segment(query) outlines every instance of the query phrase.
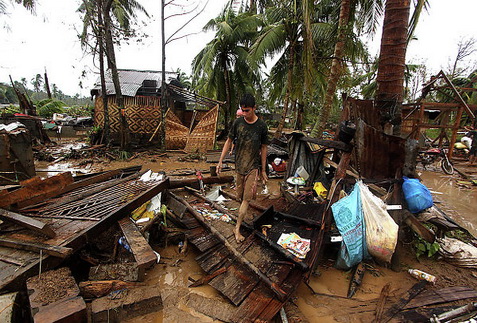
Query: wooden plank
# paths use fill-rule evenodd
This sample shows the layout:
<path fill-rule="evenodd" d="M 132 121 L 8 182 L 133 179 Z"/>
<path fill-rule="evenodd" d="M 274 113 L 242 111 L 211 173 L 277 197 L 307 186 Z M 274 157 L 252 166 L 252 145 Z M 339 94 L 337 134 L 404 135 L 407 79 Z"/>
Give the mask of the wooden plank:
<path fill-rule="evenodd" d="M 301 141 L 313 143 L 317 144 L 321 146 L 338 149 L 346 152 L 350 152 L 352 150 L 353 146 L 337 140 L 326 140 L 314 138 L 304 136 L 300 138 Z"/>
<path fill-rule="evenodd" d="M 33 179 L 23 182 L 26 186 L 7 194 L 0 199 L 0 207 L 4 208 L 5 207 L 14 204 L 19 204 L 26 203 L 34 197 L 41 197 L 42 199 L 46 199 L 56 195 L 60 190 L 69 184 L 73 183 L 73 178 L 70 172 L 59 174 L 48 178 L 44 180 Z"/>
<path fill-rule="evenodd" d="M 406 291 L 398 301 L 398 302 L 392 305 L 386 312 L 382 320 L 382 322 L 387 322 L 390 320 L 399 312 L 415 297 L 422 291 L 424 290 L 428 282 L 426 281 L 421 281 L 413 285 L 413 286 L 410 290 Z"/>
<path fill-rule="evenodd" d="M 463 286 L 459 286 L 455 287 L 450 287 L 431 290 L 426 291 L 417 296 L 403 308 L 408 309 L 430 305 L 450 302 L 470 298 L 477 298 L 477 292 L 475 289 Z"/>
<path fill-rule="evenodd" d="M 51 245 L 38 242 L 29 242 L 15 239 L 7 238 L 0 238 L 0 245 L 11 248 L 24 250 L 38 252 L 41 250 L 47 254 L 57 257 L 61 258 L 65 258 L 72 254 L 73 250 L 69 248 L 58 246 Z"/>
<path fill-rule="evenodd" d="M 140 275 L 139 280 L 143 280 L 144 276 L 145 270 L 153 265 L 157 261 L 157 257 L 149 244 L 136 226 L 129 217 L 125 217 L 118 222 L 123 233 L 127 241 L 134 256 L 136 262 L 139 269 Z"/>
<path fill-rule="evenodd" d="M 381 322 L 383 313 L 384 313 L 384 307 L 386 303 L 387 297 L 389 296 L 390 290 L 390 283 L 388 283 L 382 288 L 376 309 L 375 320 L 374 318 L 373 323 L 377 323 Z"/>
<path fill-rule="evenodd" d="M 260 283 L 248 296 L 237 309 L 233 314 L 231 318 L 231 322 L 254 322 L 260 314 L 270 303 L 273 299 L 273 296 L 264 284 Z"/>
<path fill-rule="evenodd" d="M 190 287 L 197 287 L 205 284 L 209 282 L 209 281 L 217 276 L 222 274 L 226 272 L 227 270 L 227 268 L 225 267 L 221 267 L 221 268 L 208 275 L 205 276 L 199 279 L 189 286 Z"/>
<path fill-rule="evenodd" d="M 258 277 L 250 270 L 243 265 L 237 262 L 234 262 L 225 273 L 212 279 L 208 284 L 219 291 L 230 300 L 233 304 L 238 305 L 242 302 L 257 284 L 259 281 Z"/>
<path fill-rule="evenodd" d="M 52 238 L 56 236 L 56 234 L 53 230 L 49 225 L 37 220 L 20 214 L 5 210 L 6 209 L 0 209 L 0 219 L 11 222 L 39 233 L 40 233 Z"/>
<path fill-rule="evenodd" d="M 268 285 L 270 289 L 276 293 L 278 297 L 283 298 L 287 296 L 285 292 L 277 285 L 274 283 L 265 275 L 252 263 L 243 256 L 219 231 L 212 226 L 205 220 L 203 216 L 190 206 L 190 204 L 183 199 L 179 197 L 175 196 L 175 198 L 185 205 L 186 205 L 188 210 L 193 216 L 222 242 L 225 246 L 234 256 L 234 257 L 254 273 L 264 282 Z"/>

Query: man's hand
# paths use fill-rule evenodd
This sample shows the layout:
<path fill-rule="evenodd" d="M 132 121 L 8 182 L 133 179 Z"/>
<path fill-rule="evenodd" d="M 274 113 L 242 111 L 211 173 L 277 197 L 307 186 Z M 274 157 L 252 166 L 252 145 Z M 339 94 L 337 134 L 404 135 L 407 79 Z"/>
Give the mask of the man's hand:
<path fill-rule="evenodd" d="M 268 177 L 265 170 L 262 170 L 261 173 L 261 177 L 264 184 L 267 183 L 268 179 Z"/>
<path fill-rule="evenodd" d="M 222 162 L 219 161 L 216 167 L 217 176 L 218 175 L 221 173 L 222 167 Z"/>

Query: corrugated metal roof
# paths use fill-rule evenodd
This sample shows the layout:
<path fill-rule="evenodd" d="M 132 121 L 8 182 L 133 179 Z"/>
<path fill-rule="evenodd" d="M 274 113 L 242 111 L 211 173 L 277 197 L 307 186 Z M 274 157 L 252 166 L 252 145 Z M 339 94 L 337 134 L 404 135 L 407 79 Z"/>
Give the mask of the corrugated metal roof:
<path fill-rule="evenodd" d="M 162 81 L 162 75 L 161 71 L 137 70 L 119 69 L 118 71 L 121 87 L 121 95 L 135 97 L 139 88 L 143 85 L 143 81 L 148 80 L 156 81 L 157 83 L 156 89 L 160 89 L 161 79 Z M 115 93 L 114 84 L 113 84 L 110 70 L 108 70 L 105 75 L 106 79 L 106 91 L 107 95 L 114 95 Z M 92 94 L 101 92 L 101 87 L 100 78 L 98 78 L 92 90 L 91 89 Z M 166 72 L 166 83 L 169 83 L 172 78 L 177 78 L 178 74 L 175 72 Z"/>

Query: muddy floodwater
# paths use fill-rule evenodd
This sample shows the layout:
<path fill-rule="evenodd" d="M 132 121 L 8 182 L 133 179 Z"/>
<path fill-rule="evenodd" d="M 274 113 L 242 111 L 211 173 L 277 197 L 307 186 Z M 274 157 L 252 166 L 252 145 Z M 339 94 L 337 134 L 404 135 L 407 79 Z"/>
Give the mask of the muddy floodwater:
<path fill-rule="evenodd" d="M 475 237 L 477 237 L 477 188 L 471 186 L 463 187 L 459 185 L 455 177 L 450 176 L 435 172 L 423 171 L 421 175 L 424 184 L 429 188 L 432 193 L 437 206 L 447 213 L 446 214 L 471 233 Z"/>

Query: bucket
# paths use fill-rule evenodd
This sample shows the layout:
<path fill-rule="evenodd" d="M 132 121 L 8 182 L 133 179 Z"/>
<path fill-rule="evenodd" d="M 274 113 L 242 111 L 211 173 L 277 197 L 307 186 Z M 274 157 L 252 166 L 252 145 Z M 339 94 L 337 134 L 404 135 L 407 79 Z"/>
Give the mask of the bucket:
<path fill-rule="evenodd" d="M 296 174 L 301 177 L 306 181 L 309 177 L 309 175 L 305 168 L 303 166 L 299 166 L 296 171 Z"/>

